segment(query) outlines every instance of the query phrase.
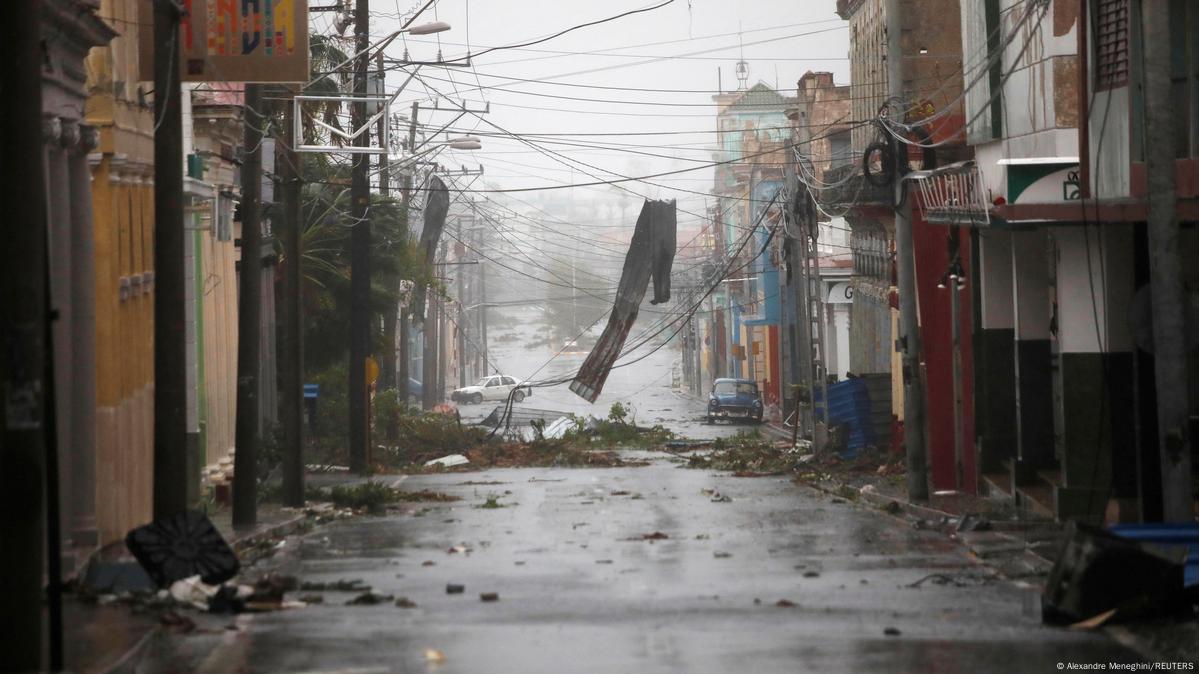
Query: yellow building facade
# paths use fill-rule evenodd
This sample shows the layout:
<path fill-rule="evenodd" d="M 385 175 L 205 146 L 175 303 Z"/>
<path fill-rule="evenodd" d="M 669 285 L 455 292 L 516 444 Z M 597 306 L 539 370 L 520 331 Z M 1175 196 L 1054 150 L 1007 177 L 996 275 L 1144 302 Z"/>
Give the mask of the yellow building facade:
<path fill-rule="evenodd" d="M 153 369 L 154 272 L 153 115 L 147 84 L 137 82 L 137 2 L 133 0 L 103 0 L 99 14 L 119 35 L 107 45 L 94 48 L 87 58 L 88 81 L 87 122 L 98 130 L 98 144 L 91 155 L 95 257 L 96 385 L 96 519 L 101 545 L 121 539 L 129 529 L 150 520 L 152 504 L 154 374 Z"/>

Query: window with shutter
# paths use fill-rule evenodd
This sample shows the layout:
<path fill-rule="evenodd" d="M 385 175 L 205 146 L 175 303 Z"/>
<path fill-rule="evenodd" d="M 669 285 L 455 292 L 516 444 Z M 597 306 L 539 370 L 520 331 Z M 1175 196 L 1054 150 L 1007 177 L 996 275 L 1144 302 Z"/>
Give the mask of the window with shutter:
<path fill-rule="evenodd" d="M 1096 89 L 1103 90 L 1124 86 L 1128 83 L 1129 67 L 1129 0 L 1098 0 L 1096 8 L 1095 25 Z"/>

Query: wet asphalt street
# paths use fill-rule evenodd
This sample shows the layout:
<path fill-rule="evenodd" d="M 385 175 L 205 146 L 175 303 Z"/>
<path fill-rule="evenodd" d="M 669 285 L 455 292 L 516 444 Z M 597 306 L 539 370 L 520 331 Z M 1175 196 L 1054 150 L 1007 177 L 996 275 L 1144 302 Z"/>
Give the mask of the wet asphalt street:
<path fill-rule="evenodd" d="M 389 672 L 480 673 L 660 672 L 683 673 L 778 672 L 1057 672 L 1057 663 L 1132 661 L 1137 657 L 1099 635 L 1042 627 L 1037 588 L 1000 579 L 942 533 L 912 528 L 906 521 L 808 489 L 781 477 L 743 478 L 680 467 L 670 454 L 628 452 L 651 459 L 651 466 L 613 469 L 518 468 L 385 479 L 407 490 L 430 489 L 462 497 L 458 502 L 407 504 L 402 512 L 340 521 L 287 541 L 280 552 L 247 575 L 274 569 L 316 583 L 359 578 L 379 593 L 408 598 L 416 607 L 345 605 L 357 593 L 323 592 L 323 603 L 285 611 L 229 617 L 199 615 L 200 631 L 157 639 L 138 672 Z M 703 404 L 671 392 L 670 366 L 676 352 L 668 348 L 613 374 L 597 406 L 588 406 L 563 387 L 540 389 L 524 405 L 603 415 L 612 401 L 633 402 L 640 423 L 661 423 L 691 438 L 733 434 L 739 427 L 701 425 Z M 510 341 L 492 351 L 505 373 L 528 379 L 550 352 Z M 571 361 L 556 361 L 536 378 L 569 370 Z M 447 594 L 447 585 L 463 585 L 463 593 Z M 484 408 L 462 408 L 467 420 Z M 498 593 L 498 601 L 481 601 L 482 593 Z M 502 508 L 482 508 L 490 498 Z"/>
<path fill-rule="evenodd" d="M 324 603 L 282 612 L 212 619 L 213 633 L 169 637 L 140 671 L 282 672 L 1053 672 L 1058 662 L 1126 661 L 1135 657 L 1101 636 L 1040 626 L 1037 591 L 998 579 L 942 534 L 914 528 L 884 513 L 832 499 L 782 478 L 738 478 L 684 468 L 659 458 L 650 467 L 611 469 L 514 469 L 413 477 L 400 482 L 405 489 L 429 488 L 461 496 L 462 502 L 412 505 L 407 513 L 340 521 L 289 542 L 268 566 L 313 582 L 360 578 L 379 592 L 409 598 L 417 607 L 344 605 L 355 593 L 323 592 Z M 946 574 L 953 584 L 916 583 L 930 574 Z M 441 651 L 445 662 L 429 662 L 425 649 Z M 478 508 L 494 495 L 503 508 Z M 448 583 L 464 585 L 462 594 L 446 594 Z M 733 499 L 714 503 L 709 489 Z M 480 601 L 487 592 L 499 593 L 498 602 Z"/>

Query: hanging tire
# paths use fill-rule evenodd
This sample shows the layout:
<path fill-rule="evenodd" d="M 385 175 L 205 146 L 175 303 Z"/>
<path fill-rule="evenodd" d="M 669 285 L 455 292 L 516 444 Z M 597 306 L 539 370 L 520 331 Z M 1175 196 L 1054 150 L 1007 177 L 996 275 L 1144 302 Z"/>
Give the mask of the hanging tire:
<path fill-rule="evenodd" d="M 524 391 L 518 390 L 514 392 L 512 397 L 514 402 L 519 403 L 523 401 L 526 397 Z"/>

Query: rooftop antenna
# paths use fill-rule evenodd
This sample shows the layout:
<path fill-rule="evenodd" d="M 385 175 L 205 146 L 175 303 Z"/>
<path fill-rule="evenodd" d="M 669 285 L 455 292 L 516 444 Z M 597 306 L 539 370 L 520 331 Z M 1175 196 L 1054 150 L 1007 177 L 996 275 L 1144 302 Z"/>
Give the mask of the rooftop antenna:
<path fill-rule="evenodd" d="M 738 91 L 742 91 L 747 89 L 747 83 L 749 75 L 748 63 L 744 60 L 743 47 L 743 43 L 739 24 L 739 37 L 740 55 L 741 59 L 736 63 L 736 76 L 738 80 Z"/>

